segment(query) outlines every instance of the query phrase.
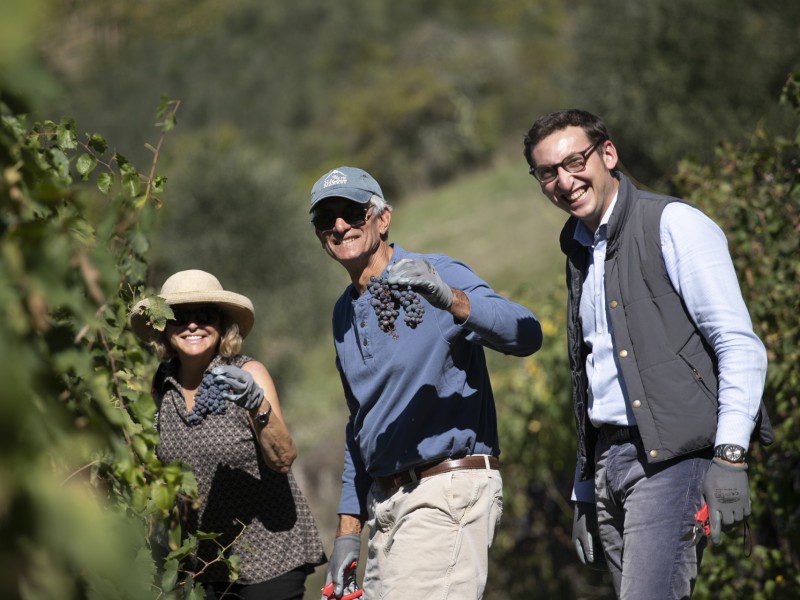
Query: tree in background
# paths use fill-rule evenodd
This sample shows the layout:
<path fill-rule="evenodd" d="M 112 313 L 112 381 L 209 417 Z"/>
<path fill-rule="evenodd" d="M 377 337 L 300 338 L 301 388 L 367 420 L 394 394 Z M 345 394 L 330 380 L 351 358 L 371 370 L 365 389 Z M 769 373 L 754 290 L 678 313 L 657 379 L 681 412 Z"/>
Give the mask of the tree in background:
<path fill-rule="evenodd" d="M 253 225 L 231 234 L 246 194 L 233 194 L 238 187 L 254 190 L 281 164 L 279 180 L 269 186 L 286 194 L 259 192 L 260 199 L 250 198 L 252 219 L 302 218 L 281 206 L 301 206 L 317 175 L 339 164 L 355 164 L 377 175 L 391 201 L 485 167 L 511 144 L 516 158 L 519 137 L 539 113 L 579 104 L 604 116 L 627 153 L 622 159 L 629 170 L 649 184 L 665 183 L 682 156 L 710 158 L 715 141 L 741 138 L 770 108 L 788 69 L 800 61 L 800 48 L 794 43 L 800 22 L 800 9 L 788 2 L 661 0 L 640 4 L 616 0 L 565 4 L 557 1 L 466 3 L 452 0 L 395 2 L 391 0 L 326 2 L 305 0 L 287 3 L 195 1 L 134 3 L 82 0 L 48 4 L 51 24 L 39 47 L 51 79 L 35 97 L 38 106 L 70 112 L 92 129 L 101 130 L 135 163 L 146 159 L 135 123 L 146 122 L 147 110 L 162 92 L 183 99 L 181 131 L 163 158 L 178 199 L 165 216 L 163 233 L 156 234 L 159 270 L 207 256 L 175 241 L 174 232 L 207 226 L 203 212 L 187 210 L 191 196 L 185 188 L 201 181 L 217 195 L 217 205 L 230 201 L 232 210 L 219 214 L 219 236 L 255 255 L 264 247 L 264 235 Z M 328 330 L 320 315 L 328 315 L 329 278 L 306 278 L 307 271 L 326 273 L 322 255 L 285 262 L 294 270 L 295 282 L 283 281 L 276 290 L 274 271 L 266 270 L 241 287 L 269 307 L 286 306 L 287 289 L 303 289 L 284 318 L 259 319 L 253 342 L 269 339 L 278 342 L 266 354 L 286 365 L 295 364 L 296 349 L 283 322 L 292 320 L 316 341 Z M 218 185 L 228 171 L 239 159 L 251 166 L 240 170 L 242 185 Z M 299 234 L 293 227 L 269 233 L 271 247 L 286 247 L 279 237 Z M 221 276 L 235 284 L 243 271 L 221 269 Z M 288 349 L 288 360 L 276 356 L 278 347 Z"/>
<path fill-rule="evenodd" d="M 705 161 L 712 158 L 715 145 L 724 140 L 744 141 L 760 118 L 778 119 L 777 127 L 788 126 L 773 103 L 789 71 L 800 67 L 800 47 L 797 42 L 800 25 L 800 4 L 778 0 L 764 2 L 747 0 L 659 0 L 643 2 L 607 0 L 600 2 L 587 1 L 576 4 L 574 28 L 570 36 L 574 49 L 565 83 L 571 101 L 603 117 L 623 154 L 620 160 L 640 181 L 667 184 L 679 160 L 688 156 Z"/>

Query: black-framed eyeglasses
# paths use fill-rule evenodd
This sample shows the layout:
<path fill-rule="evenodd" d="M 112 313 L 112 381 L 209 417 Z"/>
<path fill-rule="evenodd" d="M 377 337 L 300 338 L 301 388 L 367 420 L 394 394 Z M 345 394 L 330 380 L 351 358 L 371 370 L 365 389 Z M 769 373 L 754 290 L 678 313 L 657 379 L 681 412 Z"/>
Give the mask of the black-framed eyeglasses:
<path fill-rule="evenodd" d="M 342 218 L 346 223 L 352 227 L 361 227 L 368 221 L 371 215 L 368 215 L 371 205 L 366 206 L 355 203 L 345 204 L 338 212 L 328 208 L 321 208 L 314 211 L 311 221 L 315 228 L 319 231 L 328 231 L 333 229 L 338 218 Z"/>
<path fill-rule="evenodd" d="M 564 160 L 557 164 L 536 166 L 529 169 L 529 173 L 541 183 L 546 184 L 555 180 L 558 176 L 558 169 L 562 168 L 570 173 L 577 173 L 585 169 L 588 158 L 595 149 L 604 142 L 608 138 L 603 138 L 585 150 L 567 156 Z"/>
<path fill-rule="evenodd" d="M 190 323 L 194 323 L 198 325 L 208 325 L 217 323 L 220 319 L 221 315 L 220 309 L 216 305 L 210 304 L 204 304 L 202 305 L 178 305 L 172 307 L 174 318 L 167 320 L 167 325 L 184 327 Z"/>

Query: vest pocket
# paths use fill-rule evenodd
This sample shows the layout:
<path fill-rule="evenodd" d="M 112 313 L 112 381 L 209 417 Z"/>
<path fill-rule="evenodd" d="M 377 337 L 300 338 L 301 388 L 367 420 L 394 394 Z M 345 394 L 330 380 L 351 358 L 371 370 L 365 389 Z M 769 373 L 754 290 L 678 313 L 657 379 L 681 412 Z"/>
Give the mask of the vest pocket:
<path fill-rule="evenodd" d="M 679 353 L 678 355 L 688 367 L 690 370 L 694 379 L 706 396 L 713 402 L 716 408 L 717 400 L 716 396 L 709 387 L 707 383 L 699 371 L 684 355 Z"/>

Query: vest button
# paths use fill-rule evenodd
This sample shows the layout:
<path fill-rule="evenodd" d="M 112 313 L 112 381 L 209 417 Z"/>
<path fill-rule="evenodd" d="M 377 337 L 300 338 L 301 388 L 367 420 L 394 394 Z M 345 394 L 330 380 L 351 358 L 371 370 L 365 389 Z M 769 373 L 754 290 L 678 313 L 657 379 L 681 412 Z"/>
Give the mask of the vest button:
<path fill-rule="evenodd" d="M 651 450 L 650 452 L 649 450 L 649 454 L 652 458 L 656 458 L 658 455 L 658 451 L 656 450 Z"/>
<path fill-rule="evenodd" d="M 615 300 L 611 300 L 609 304 L 610 308 L 616 308 L 618 305 L 617 301 Z"/>
<path fill-rule="evenodd" d="M 626 350 L 622 349 L 624 350 L 619 351 L 619 357 L 624 358 L 626 358 L 628 354 L 627 350 Z"/>
<path fill-rule="evenodd" d="M 365 321 L 361 321 L 360 326 L 360 327 L 364 328 L 366 324 Z"/>
<path fill-rule="evenodd" d="M 641 402 L 640 400 L 636 400 L 632 402 L 632 404 L 633 408 L 637 408 L 641 407 Z"/>
<path fill-rule="evenodd" d="M 368 345 L 368 339 L 365 338 L 363 341 L 363 345 L 365 346 Z"/>

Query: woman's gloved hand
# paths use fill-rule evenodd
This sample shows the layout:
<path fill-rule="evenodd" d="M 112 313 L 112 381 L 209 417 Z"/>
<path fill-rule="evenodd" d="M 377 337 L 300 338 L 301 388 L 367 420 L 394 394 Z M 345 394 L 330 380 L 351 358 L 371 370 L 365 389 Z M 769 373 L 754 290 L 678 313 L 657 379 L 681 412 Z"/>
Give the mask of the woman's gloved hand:
<path fill-rule="evenodd" d="M 213 367 L 211 372 L 216 384 L 226 387 L 228 391 L 222 392 L 222 397 L 229 401 L 234 403 L 243 408 L 249 410 L 257 409 L 261 404 L 265 393 L 255 381 L 250 373 L 238 367 L 231 365 Z"/>

